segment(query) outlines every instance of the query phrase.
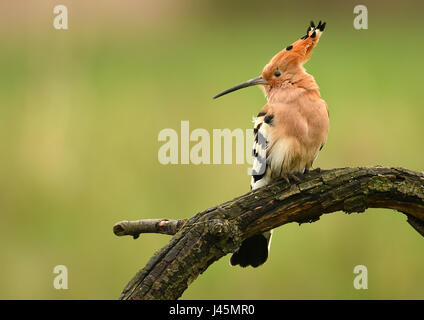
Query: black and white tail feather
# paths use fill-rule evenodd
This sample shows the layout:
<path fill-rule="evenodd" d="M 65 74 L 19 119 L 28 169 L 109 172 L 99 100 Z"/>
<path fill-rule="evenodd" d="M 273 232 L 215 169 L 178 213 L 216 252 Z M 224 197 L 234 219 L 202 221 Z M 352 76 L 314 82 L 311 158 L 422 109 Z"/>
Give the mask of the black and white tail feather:
<path fill-rule="evenodd" d="M 267 150 L 271 132 L 271 126 L 269 121 L 265 121 L 266 114 L 260 114 L 254 119 L 254 139 L 253 150 L 252 150 L 254 158 L 252 171 L 251 186 L 252 190 L 265 186 L 271 181 L 271 172 L 269 164 L 271 158 Z M 234 266 L 239 265 L 243 267 L 251 266 L 256 268 L 266 262 L 271 242 L 272 230 L 267 232 L 253 236 L 243 241 L 240 247 L 232 256 L 229 263 Z"/>

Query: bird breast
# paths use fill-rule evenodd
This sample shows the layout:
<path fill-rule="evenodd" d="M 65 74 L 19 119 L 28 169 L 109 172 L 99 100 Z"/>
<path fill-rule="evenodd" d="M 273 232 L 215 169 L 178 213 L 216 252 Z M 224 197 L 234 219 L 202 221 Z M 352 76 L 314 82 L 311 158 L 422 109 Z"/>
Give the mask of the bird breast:
<path fill-rule="evenodd" d="M 320 98 L 319 93 L 315 93 L 302 89 L 293 90 L 284 96 L 284 100 L 268 104 L 267 115 L 273 114 L 273 120 L 269 127 L 269 134 L 270 138 L 267 151 L 271 166 L 271 170 L 278 175 L 281 172 L 302 172 L 310 167 L 315 159 L 320 149 L 325 142 L 328 134 L 329 124 L 328 110 L 325 101 Z"/>

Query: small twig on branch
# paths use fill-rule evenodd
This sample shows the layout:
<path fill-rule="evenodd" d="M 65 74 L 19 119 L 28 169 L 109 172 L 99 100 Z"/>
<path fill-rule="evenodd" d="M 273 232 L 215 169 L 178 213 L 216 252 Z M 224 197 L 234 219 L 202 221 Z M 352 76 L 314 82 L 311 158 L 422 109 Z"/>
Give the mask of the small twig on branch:
<path fill-rule="evenodd" d="M 370 167 L 372 168 L 344 168 L 320 171 L 316 170 L 303 175 L 300 182 L 293 184 L 288 184 L 281 180 L 199 213 L 187 220 L 172 220 L 158 219 L 154 220 L 124 221 L 113 226 L 116 235 L 131 235 L 135 237 L 142 233 L 151 232 L 174 235 L 168 244 L 153 256 L 144 268 L 138 272 L 123 290 L 120 299 L 177 299 L 197 276 L 203 272 L 215 261 L 236 250 L 244 239 L 291 222 L 303 223 L 318 221 L 321 215 L 339 211 L 348 213 L 363 212 L 368 208 L 385 208 L 399 211 L 407 216 L 407 222 L 424 237 L 424 174 L 401 168 Z"/>
<path fill-rule="evenodd" d="M 163 234 L 172 235 L 176 234 L 179 229 L 183 226 L 187 219 L 178 220 L 158 219 L 141 219 L 143 220 L 131 221 L 123 221 L 119 222 L 114 225 L 113 230 L 114 234 L 118 236 L 124 236 L 126 235 L 133 236 L 134 240 L 138 238 L 140 234 L 145 233 L 158 233 Z"/>

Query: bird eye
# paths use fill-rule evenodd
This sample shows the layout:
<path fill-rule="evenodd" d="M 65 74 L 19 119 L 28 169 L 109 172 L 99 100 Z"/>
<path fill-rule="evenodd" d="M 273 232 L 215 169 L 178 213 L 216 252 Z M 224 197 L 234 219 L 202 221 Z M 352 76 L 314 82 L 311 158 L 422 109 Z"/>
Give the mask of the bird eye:
<path fill-rule="evenodd" d="M 278 77 L 282 74 L 278 71 L 276 71 L 274 74 L 275 77 Z"/>

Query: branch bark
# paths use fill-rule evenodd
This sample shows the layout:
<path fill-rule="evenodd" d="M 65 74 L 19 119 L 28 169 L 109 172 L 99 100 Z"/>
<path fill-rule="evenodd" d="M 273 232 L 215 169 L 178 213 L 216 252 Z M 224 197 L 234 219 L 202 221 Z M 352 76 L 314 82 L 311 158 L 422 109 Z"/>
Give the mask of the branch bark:
<path fill-rule="evenodd" d="M 235 251 L 246 238 L 291 222 L 305 223 L 317 221 L 322 214 L 343 211 L 347 213 L 362 212 L 369 208 L 386 208 L 396 210 L 406 215 L 408 223 L 424 237 L 424 174 L 401 168 L 370 167 L 372 168 L 344 168 L 321 171 L 315 170 L 303 175 L 300 182 L 295 184 L 288 184 L 282 180 L 196 214 L 188 220 L 171 220 L 161 219 L 155 220 L 123 221 L 113 226 L 116 235 L 131 235 L 137 237 L 141 233 L 152 232 L 175 234 L 167 245 L 154 255 L 143 269 L 137 273 L 124 289 L 119 299 L 178 299 L 189 285 L 214 262 L 227 254 Z"/>
<path fill-rule="evenodd" d="M 118 236 L 122 236 L 127 235 L 133 236 L 134 240 L 138 238 L 140 234 L 145 233 L 159 233 L 163 234 L 172 235 L 176 234 L 179 229 L 183 226 L 187 219 L 178 220 L 158 219 L 142 219 L 144 220 L 130 221 L 122 221 L 115 224 L 113 228 L 113 232 Z"/>

